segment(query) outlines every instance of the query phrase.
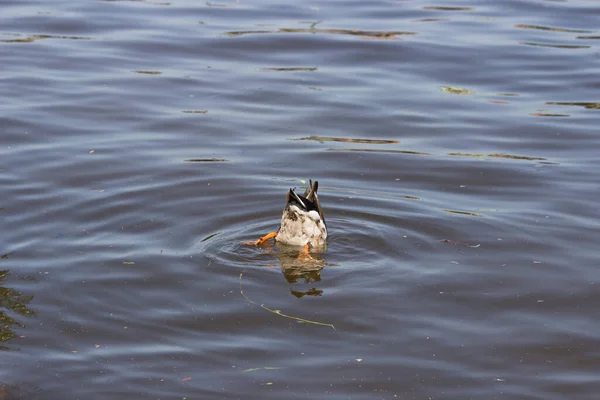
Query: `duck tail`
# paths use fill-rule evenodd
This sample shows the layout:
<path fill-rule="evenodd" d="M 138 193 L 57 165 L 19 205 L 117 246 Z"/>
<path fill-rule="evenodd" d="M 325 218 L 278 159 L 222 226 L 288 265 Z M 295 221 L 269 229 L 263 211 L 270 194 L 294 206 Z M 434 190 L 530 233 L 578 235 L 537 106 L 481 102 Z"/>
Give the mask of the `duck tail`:
<path fill-rule="evenodd" d="M 301 205 L 304 209 L 306 209 L 306 205 L 305 204 L 302 200 L 295 192 L 292 188 L 290 188 L 287 194 L 286 198 L 286 202 L 289 203 L 292 201 L 294 201 Z"/>
<path fill-rule="evenodd" d="M 322 221 L 325 223 L 325 220 L 323 212 L 321 207 L 320 204 L 317 193 L 318 187 L 318 181 L 313 182 L 312 180 L 309 180 L 309 186 L 306 190 L 304 194 L 304 197 L 316 205 L 318 211 Z"/>

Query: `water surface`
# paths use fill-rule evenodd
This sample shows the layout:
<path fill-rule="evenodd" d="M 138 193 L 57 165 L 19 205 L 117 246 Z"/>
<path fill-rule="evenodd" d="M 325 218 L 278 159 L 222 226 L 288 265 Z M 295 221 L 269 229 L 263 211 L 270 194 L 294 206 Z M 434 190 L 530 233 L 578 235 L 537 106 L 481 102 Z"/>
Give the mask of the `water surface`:
<path fill-rule="evenodd" d="M 286 4 L 267 1 L 132 1 L 40 2 L 4 1 L 0 26 L 0 120 L 0 346 L 4 368 L 0 369 L 0 399 L 270 399 L 293 398 L 371 399 L 597 399 L 600 328 L 598 313 L 598 173 L 599 77 L 597 3 L 589 0 L 499 2 L 345 1 Z M 258 248 L 241 245 L 277 228 L 289 187 L 303 188 L 308 179 L 318 179 L 330 236 L 326 251 L 301 261 L 293 250 L 270 245 Z"/>

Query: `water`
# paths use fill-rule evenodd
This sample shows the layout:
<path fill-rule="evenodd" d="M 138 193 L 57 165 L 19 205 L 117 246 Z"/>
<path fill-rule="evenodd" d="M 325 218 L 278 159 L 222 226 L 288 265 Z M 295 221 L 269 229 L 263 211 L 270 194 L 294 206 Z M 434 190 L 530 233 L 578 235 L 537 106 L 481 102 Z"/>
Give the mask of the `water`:
<path fill-rule="evenodd" d="M 363 399 L 595 399 L 599 390 L 598 240 L 599 51 L 596 1 L 469 1 L 464 3 L 408 1 L 278 3 L 274 2 L 118 1 L 3 1 L 0 25 L 1 96 L 0 175 L 0 342 L 1 348 L 0 399 L 266 399 L 299 398 Z M 288 188 L 303 187 L 308 178 L 317 179 L 330 234 L 328 250 L 303 261 L 292 251 L 270 245 L 260 248 L 241 245 L 277 228 Z"/>

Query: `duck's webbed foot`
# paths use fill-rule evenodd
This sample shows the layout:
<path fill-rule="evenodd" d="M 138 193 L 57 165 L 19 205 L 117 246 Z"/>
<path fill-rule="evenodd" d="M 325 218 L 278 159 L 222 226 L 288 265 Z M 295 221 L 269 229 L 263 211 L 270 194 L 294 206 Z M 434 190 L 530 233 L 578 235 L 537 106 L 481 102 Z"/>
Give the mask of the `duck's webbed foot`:
<path fill-rule="evenodd" d="M 305 244 L 302 249 L 297 258 L 299 259 L 297 260 L 311 260 L 314 258 L 310 255 L 309 250 L 309 244 Z"/>
<path fill-rule="evenodd" d="M 263 244 L 267 241 L 276 237 L 278 233 L 279 232 L 273 231 L 262 237 L 258 240 L 255 242 L 248 242 L 248 244 L 259 246 Z"/>

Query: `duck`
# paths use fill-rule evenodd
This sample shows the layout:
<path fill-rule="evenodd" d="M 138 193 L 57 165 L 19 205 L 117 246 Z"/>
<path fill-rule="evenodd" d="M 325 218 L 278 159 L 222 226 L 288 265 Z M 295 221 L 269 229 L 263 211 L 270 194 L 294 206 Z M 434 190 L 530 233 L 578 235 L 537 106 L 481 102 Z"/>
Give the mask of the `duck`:
<path fill-rule="evenodd" d="M 286 204 L 282 214 L 281 223 L 279 229 L 264 236 L 253 244 L 260 246 L 272 238 L 278 244 L 282 244 L 292 246 L 302 247 L 305 253 L 308 253 L 309 248 L 319 248 L 325 246 L 328 234 L 324 216 L 317 193 L 318 189 L 318 181 L 309 180 L 309 185 L 306 189 L 303 195 L 298 195 L 294 189 L 290 188 L 286 196 Z"/>

